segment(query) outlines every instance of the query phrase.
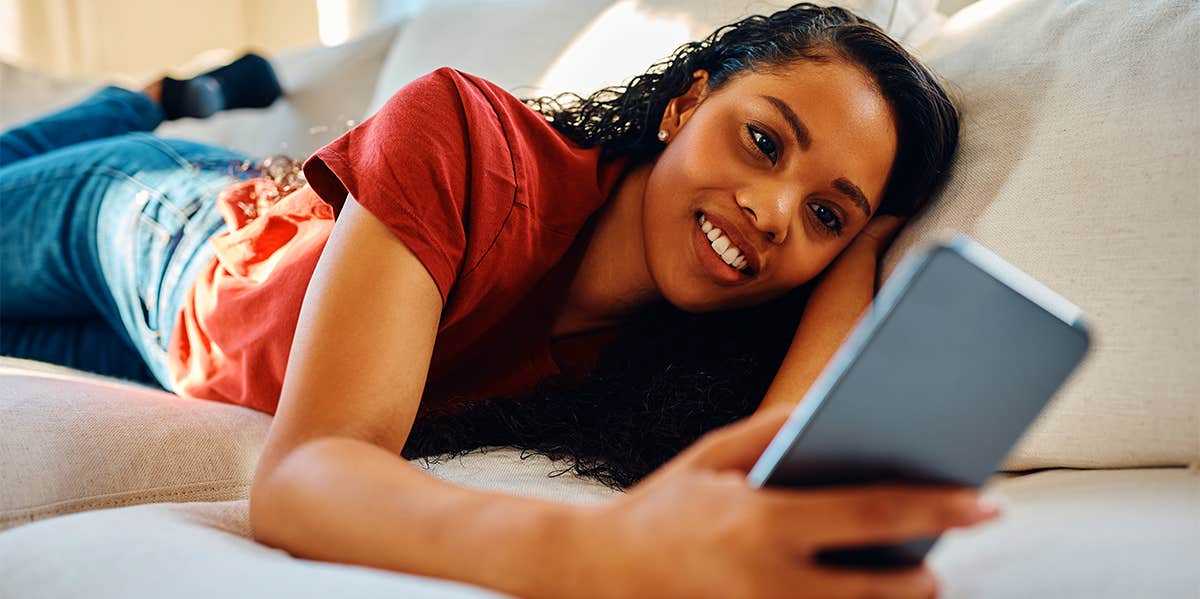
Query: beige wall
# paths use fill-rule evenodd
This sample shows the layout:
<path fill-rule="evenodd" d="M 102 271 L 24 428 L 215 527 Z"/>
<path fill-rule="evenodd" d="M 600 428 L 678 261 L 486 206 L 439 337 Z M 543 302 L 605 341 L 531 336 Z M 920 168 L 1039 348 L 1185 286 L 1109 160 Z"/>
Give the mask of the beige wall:
<path fill-rule="evenodd" d="M 403 17 L 428 0 L 0 0 L 0 60 L 62 76 L 82 76 L 110 79 L 117 83 L 142 84 L 168 71 L 184 77 L 204 67 L 215 65 L 250 48 L 270 53 L 321 42 L 319 5 L 326 12 L 326 41 L 329 41 L 329 21 L 342 21 L 348 34 L 357 34 L 379 21 Z M 975 0 L 940 0 L 939 9 L 948 16 Z"/>
<path fill-rule="evenodd" d="M 0 0 L 0 39 L 0 59 L 22 66 L 61 75 L 105 77 L 128 81 L 145 81 L 173 67 L 185 67 L 202 53 L 208 52 L 209 61 L 202 55 L 192 66 L 200 65 L 253 48 L 273 52 L 292 47 L 319 43 L 316 0 L 25 0 Z"/>

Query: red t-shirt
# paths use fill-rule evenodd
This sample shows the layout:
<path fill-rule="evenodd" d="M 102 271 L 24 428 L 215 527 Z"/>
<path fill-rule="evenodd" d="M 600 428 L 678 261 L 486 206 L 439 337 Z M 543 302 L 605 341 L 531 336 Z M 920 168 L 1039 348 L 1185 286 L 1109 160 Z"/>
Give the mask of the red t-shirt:
<path fill-rule="evenodd" d="M 552 345 L 550 316 L 563 299 L 599 209 L 624 171 L 625 160 L 599 161 L 599 148 L 582 149 L 552 128 L 545 118 L 500 87 L 481 78 L 445 66 L 402 87 L 377 113 L 312 155 L 302 167 L 309 186 L 281 198 L 269 179 L 250 180 L 225 190 L 217 200 L 230 229 L 211 239 L 217 252 L 189 290 L 171 336 L 168 357 L 172 384 L 179 395 L 235 403 L 273 414 L 276 408 L 304 293 L 347 193 L 390 228 L 422 262 L 439 288 L 444 304 L 419 415 L 435 408 L 452 410 L 463 401 L 528 393 L 544 377 L 561 372 L 578 377 L 593 363 L 600 348 L 615 338 L 615 330 Z"/>

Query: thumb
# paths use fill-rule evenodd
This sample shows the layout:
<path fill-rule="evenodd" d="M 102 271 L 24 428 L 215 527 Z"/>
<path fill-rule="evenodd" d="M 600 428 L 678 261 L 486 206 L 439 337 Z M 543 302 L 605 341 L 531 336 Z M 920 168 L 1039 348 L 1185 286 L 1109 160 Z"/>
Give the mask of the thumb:
<path fill-rule="evenodd" d="M 692 446 L 694 451 L 690 462 L 695 466 L 716 470 L 733 469 L 743 472 L 749 472 L 770 442 L 781 428 L 795 407 L 790 404 L 781 404 L 761 411 L 722 427 L 713 430 L 703 436 Z"/>

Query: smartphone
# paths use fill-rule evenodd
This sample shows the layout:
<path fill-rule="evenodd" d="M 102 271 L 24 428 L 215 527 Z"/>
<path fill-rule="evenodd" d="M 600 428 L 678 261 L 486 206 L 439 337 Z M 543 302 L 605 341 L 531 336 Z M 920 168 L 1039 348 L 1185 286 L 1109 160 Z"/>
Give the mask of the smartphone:
<path fill-rule="evenodd" d="M 1016 442 L 1088 352 L 1092 332 L 1078 307 L 966 235 L 951 231 L 941 233 L 934 242 L 908 253 L 878 291 L 875 299 L 747 475 L 751 485 L 790 488 L 855 485 L 886 482 L 982 486 L 994 473 Z M 821 563 L 855 568 L 892 568 L 919 565 L 936 540 L 930 537 L 900 544 L 828 550 L 816 556 Z"/>

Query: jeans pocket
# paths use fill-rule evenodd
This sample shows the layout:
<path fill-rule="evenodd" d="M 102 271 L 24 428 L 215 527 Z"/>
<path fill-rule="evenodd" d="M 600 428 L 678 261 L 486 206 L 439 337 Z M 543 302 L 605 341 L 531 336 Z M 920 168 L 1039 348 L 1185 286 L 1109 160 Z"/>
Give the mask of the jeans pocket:
<path fill-rule="evenodd" d="M 160 327 L 164 275 L 170 265 L 172 255 L 182 239 L 187 221 L 187 214 L 159 193 L 143 189 L 135 194 L 135 200 L 140 206 L 138 218 L 134 220 L 132 235 L 131 269 L 144 323 L 151 332 L 157 336 L 160 347 L 166 350 L 166 336 L 168 332 Z"/>

